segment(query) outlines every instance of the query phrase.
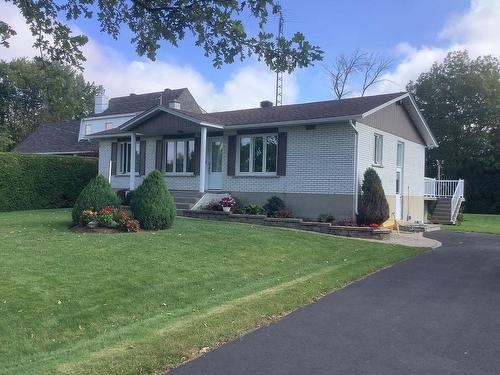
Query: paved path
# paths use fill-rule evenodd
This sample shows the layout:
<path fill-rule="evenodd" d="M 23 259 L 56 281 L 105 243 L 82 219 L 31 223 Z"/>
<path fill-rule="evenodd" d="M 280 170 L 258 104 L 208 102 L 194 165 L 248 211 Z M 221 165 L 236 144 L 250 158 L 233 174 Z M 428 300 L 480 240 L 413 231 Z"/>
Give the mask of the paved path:
<path fill-rule="evenodd" d="M 353 284 L 295 312 L 273 324 L 250 333 L 170 372 L 169 375 L 195 374 L 215 375 L 298 374 L 368 374 L 372 375 L 409 374 L 500 374 L 500 236 L 477 234 L 464 234 L 442 231 L 426 234 L 444 243 L 442 247 L 398 264 Z"/>

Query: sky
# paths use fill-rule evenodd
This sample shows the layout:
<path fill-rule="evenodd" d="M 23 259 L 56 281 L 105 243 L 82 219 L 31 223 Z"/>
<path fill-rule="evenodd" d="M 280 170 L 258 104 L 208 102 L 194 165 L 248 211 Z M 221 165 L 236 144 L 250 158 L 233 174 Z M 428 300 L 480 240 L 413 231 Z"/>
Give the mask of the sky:
<path fill-rule="evenodd" d="M 321 0 L 281 0 L 285 18 L 285 35 L 290 36 L 297 31 L 302 32 L 311 43 L 320 46 L 325 52 L 323 61 L 285 76 L 283 104 L 329 100 L 334 98 L 326 68 L 332 65 L 339 54 L 351 54 L 357 49 L 364 52 L 381 54 L 394 60 L 393 68 L 386 73 L 384 82 L 371 89 L 368 94 L 404 91 L 406 84 L 428 70 L 435 61 L 442 61 L 449 51 L 467 49 L 474 56 L 490 54 L 500 58 L 500 0 Z M 214 111 L 256 107 L 263 100 L 275 100 L 275 75 L 262 63 L 253 58 L 216 69 L 209 58 L 187 38 L 176 47 L 163 42 L 155 62 L 136 55 L 129 30 L 124 30 L 117 41 L 100 31 L 96 20 L 79 20 L 69 24 L 75 31 L 86 34 L 91 41 L 83 48 L 86 59 L 83 74 L 87 80 L 104 86 L 109 97 L 187 87 L 205 110 Z M 34 57 L 38 52 L 32 49 L 33 38 L 16 7 L 0 0 L 0 19 L 14 27 L 18 35 L 10 39 L 11 48 L 0 47 L 0 59 L 8 60 L 23 56 Z M 273 17 L 268 26 L 270 31 L 277 30 L 277 18 Z"/>

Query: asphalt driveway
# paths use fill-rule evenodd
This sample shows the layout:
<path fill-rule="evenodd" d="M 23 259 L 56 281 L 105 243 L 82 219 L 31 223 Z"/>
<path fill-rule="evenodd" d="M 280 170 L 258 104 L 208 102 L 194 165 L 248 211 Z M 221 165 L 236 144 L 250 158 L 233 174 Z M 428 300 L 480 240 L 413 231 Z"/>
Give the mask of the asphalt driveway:
<path fill-rule="evenodd" d="M 426 235 L 442 242 L 441 248 L 400 263 L 353 284 L 295 312 L 273 324 L 250 333 L 239 339 L 169 372 L 169 375 L 196 374 L 214 375 L 277 374 L 384 374 L 500 374 L 500 236 L 481 234 L 469 234 L 440 231 Z"/>

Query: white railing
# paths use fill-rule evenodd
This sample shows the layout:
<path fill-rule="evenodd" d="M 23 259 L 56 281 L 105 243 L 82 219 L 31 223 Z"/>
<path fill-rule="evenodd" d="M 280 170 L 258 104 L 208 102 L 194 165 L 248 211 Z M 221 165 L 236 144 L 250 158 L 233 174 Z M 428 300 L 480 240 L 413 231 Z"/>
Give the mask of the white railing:
<path fill-rule="evenodd" d="M 463 180 L 437 180 L 433 178 L 427 178 L 426 176 L 425 181 L 424 195 L 428 197 L 453 197 L 459 185 L 461 185 L 461 193 L 463 198 Z"/>
<path fill-rule="evenodd" d="M 457 217 L 459 208 L 464 197 L 464 181 L 463 179 L 459 179 L 457 183 L 456 188 L 452 197 L 451 202 L 451 222 L 455 223 L 456 217 Z"/>

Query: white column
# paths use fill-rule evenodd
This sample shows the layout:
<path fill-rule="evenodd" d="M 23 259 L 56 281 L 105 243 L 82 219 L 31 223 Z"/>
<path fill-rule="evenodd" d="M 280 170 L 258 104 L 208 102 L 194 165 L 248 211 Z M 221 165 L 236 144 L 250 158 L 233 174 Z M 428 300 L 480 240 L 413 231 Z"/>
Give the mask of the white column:
<path fill-rule="evenodd" d="M 199 188 L 199 192 L 205 192 L 205 187 L 206 165 L 206 159 L 207 135 L 207 131 L 206 127 L 201 127 L 201 131 L 200 154 L 200 172 L 199 176 L 200 180 Z"/>
<path fill-rule="evenodd" d="M 135 190 L 135 173 L 136 147 L 136 133 L 132 132 L 134 133 L 131 133 L 131 150 L 130 163 L 129 190 L 131 191 Z"/>

